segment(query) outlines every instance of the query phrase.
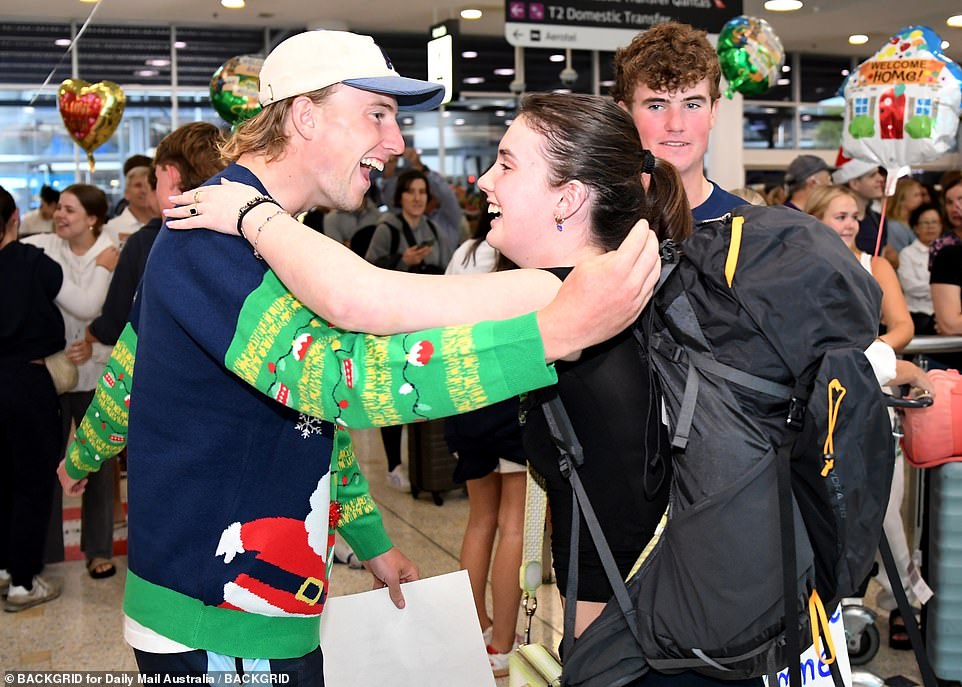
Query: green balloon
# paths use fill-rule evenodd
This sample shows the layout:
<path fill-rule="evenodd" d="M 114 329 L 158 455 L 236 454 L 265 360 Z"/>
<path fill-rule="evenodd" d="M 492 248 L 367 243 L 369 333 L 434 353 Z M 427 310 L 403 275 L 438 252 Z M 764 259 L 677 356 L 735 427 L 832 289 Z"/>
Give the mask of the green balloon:
<path fill-rule="evenodd" d="M 256 115 L 261 109 L 258 99 L 259 73 L 264 60 L 251 54 L 231 58 L 215 71 L 210 81 L 210 97 L 213 108 L 225 121 L 234 126 Z"/>
<path fill-rule="evenodd" d="M 725 24 L 718 38 L 717 50 L 722 72 L 728 82 L 728 86 L 725 95 L 731 99 L 736 91 L 748 96 L 762 94 L 775 84 L 781 71 L 785 56 L 781 42 L 767 21 L 757 18 L 739 15 Z"/>

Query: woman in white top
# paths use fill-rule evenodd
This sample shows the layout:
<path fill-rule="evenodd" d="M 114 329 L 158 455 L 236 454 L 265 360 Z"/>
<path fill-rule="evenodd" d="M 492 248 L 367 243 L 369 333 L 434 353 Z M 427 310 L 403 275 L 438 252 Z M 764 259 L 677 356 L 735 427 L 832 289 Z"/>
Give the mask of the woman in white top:
<path fill-rule="evenodd" d="M 938 206 L 930 203 L 917 206 L 909 215 L 909 223 L 916 236 L 916 240 L 900 252 L 898 275 L 917 334 L 934 335 L 934 310 L 930 287 L 930 272 L 929 268 L 930 246 L 942 232 L 942 219 Z"/>
<path fill-rule="evenodd" d="M 867 271 L 871 272 L 882 289 L 882 322 L 888 330 L 877 339 L 898 352 L 913 338 L 914 328 L 903 293 L 894 270 L 887 260 L 864 253 L 855 246 L 855 239 L 859 226 L 859 209 L 854 195 L 846 186 L 820 186 L 814 190 L 807 201 L 805 210 L 820 220 L 839 235 Z M 909 571 L 911 559 L 900 511 L 904 489 L 904 470 L 901 451 L 897 451 L 892 484 L 888 506 L 883 523 L 883 529 L 891 547 L 903 586 L 911 602 L 924 604 L 931 592 L 920 577 L 915 581 L 910 580 Z M 910 648 L 904 624 L 899 615 L 887 576 L 883 571 L 877 578 L 883 589 L 877 599 L 878 606 L 889 611 L 890 648 Z M 932 387 L 925 373 L 911 362 L 899 360 L 896 364 L 894 378 L 879 380 L 881 384 L 909 384 L 930 391 Z"/>
<path fill-rule="evenodd" d="M 445 435 L 449 448 L 458 458 L 454 480 L 467 483 L 469 513 L 459 557 L 461 568 L 468 571 L 476 609 L 487 648 L 489 661 L 496 677 L 506 675 L 509 656 L 517 644 L 515 635 L 521 598 L 517 572 L 522 562 L 522 553 L 526 479 L 526 463 L 519 420 L 520 403 L 515 397 L 482 409 L 447 418 L 445 422 Z M 491 215 L 482 211 L 474 235 L 457 248 L 446 269 L 446 274 L 474 274 L 494 272 L 498 266 L 499 252 L 485 240 L 491 228 Z M 491 614 L 487 612 L 486 591 L 490 568 Z M 483 193 L 478 207 L 488 208 L 488 198 Z"/>
<path fill-rule="evenodd" d="M 97 187 L 85 184 L 76 184 L 63 189 L 54 218 L 55 233 L 27 237 L 24 241 L 42 248 L 63 269 L 63 285 L 55 300 L 64 318 L 67 356 L 78 367 L 78 383 L 73 389 L 60 396 L 65 445 L 72 421 L 79 423 L 92 399 L 98 381 L 109 358 L 110 347 L 85 340 L 86 328 L 100 313 L 119 254 L 112 240 L 100 232 L 106 220 L 108 204 L 105 194 Z M 91 475 L 83 496 L 81 545 L 86 555 L 88 572 L 96 579 L 112 576 L 116 570 L 112 560 L 113 518 L 113 470 L 102 470 Z M 60 513 L 55 502 L 54 513 Z"/>

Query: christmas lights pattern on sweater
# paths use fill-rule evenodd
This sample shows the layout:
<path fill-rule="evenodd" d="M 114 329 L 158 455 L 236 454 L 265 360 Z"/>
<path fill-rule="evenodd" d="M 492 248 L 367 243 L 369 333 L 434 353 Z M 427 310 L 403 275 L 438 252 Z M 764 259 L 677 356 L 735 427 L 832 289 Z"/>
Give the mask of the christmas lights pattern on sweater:
<path fill-rule="evenodd" d="M 280 357 L 266 361 L 265 366 L 271 377 L 267 393 L 280 403 L 288 406 L 292 405 L 291 388 L 281 380 L 280 376 L 291 363 L 304 364 L 317 340 L 311 330 L 321 327 L 334 336 L 337 332 L 326 323 L 316 318 L 296 331 L 288 349 Z M 426 419 L 431 406 L 423 403 L 416 383 L 408 374 L 409 368 L 422 368 L 429 364 L 434 354 L 434 344 L 428 340 L 407 336 L 403 340 L 405 359 L 401 372 L 403 381 L 396 390 L 398 396 L 410 403 L 411 412 L 421 419 Z M 349 427 L 341 412 L 349 407 L 349 402 L 341 390 L 353 390 L 363 373 L 339 340 L 335 338 L 327 343 L 339 361 L 339 376 L 331 388 L 330 394 L 338 411 L 333 421 L 342 427 Z M 320 433 L 320 424 L 313 422 L 311 416 L 301 413 L 297 427 L 305 439 L 314 433 Z"/>

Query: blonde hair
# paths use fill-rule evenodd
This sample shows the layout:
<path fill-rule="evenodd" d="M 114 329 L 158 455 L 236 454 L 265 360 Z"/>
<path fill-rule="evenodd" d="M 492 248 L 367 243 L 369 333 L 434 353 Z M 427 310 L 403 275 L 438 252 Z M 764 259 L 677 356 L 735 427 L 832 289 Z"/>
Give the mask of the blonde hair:
<path fill-rule="evenodd" d="M 283 153 L 288 142 L 287 122 L 293 103 L 297 96 L 293 96 L 266 106 L 255 116 L 237 125 L 232 135 L 219 145 L 219 152 L 222 159 L 228 162 L 235 161 L 244 154 L 252 154 L 263 155 L 268 162 L 278 159 Z M 336 91 L 340 84 L 333 84 L 322 89 L 302 94 L 319 106 L 325 99 Z"/>
<path fill-rule="evenodd" d="M 908 223 L 908 213 L 904 206 L 905 200 L 909 190 L 915 187 L 921 187 L 921 183 L 915 179 L 910 177 L 905 177 L 898 181 L 893 195 L 886 200 L 886 213 L 889 218 L 897 220 L 904 223 Z"/>
<path fill-rule="evenodd" d="M 754 189 L 746 186 L 733 189 L 729 191 L 732 194 L 753 205 L 764 206 L 768 204 L 765 196 Z"/>
<path fill-rule="evenodd" d="M 846 186 L 840 185 L 824 185 L 815 187 L 807 199 L 804 209 L 804 211 L 820 220 L 823 219 L 831 202 L 838 197 L 843 196 L 847 196 L 857 201 L 855 193 Z"/>

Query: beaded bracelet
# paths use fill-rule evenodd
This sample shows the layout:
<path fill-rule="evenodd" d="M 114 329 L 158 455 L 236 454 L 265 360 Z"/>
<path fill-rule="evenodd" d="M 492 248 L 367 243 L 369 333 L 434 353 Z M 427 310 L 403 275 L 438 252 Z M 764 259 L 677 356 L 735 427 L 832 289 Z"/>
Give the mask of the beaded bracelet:
<path fill-rule="evenodd" d="M 252 247 L 254 257 L 258 259 L 263 259 L 262 255 L 258 252 L 257 247 L 261 232 L 267 225 L 272 220 L 279 215 L 284 215 L 288 214 L 285 210 L 280 209 L 273 214 L 267 217 L 257 228 Z"/>
<path fill-rule="evenodd" d="M 260 204 L 271 203 L 280 206 L 277 201 L 270 197 L 265 195 L 261 195 L 253 198 L 239 209 L 237 223 L 237 233 L 246 240 L 246 236 L 243 230 L 242 225 L 243 220 L 247 213 Z"/>

